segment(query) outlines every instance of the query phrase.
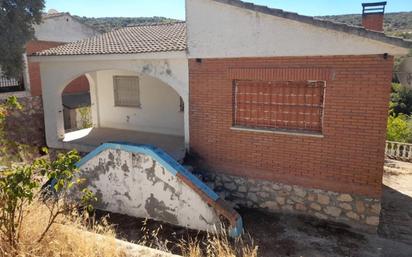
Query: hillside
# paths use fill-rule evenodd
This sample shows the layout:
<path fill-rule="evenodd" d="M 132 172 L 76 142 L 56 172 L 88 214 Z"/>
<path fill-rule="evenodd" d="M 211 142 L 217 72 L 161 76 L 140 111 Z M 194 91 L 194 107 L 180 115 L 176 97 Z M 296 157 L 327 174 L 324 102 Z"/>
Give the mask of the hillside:
<path fill-rule="evenodd" d="M 116 29 L 132 25 L 146 23 L 153 23 L 166 22 L 177 21 L 169 18 L 161 17 L 110 17 L 94 18 L 74 16 L 84 23 L 89 25 L 95 28 L 100 32 L 104 33 L 113 30 L 111 29 Z"/>
<path fill-rule="evenodd" d="M 95 28 L 101 32 L 107 32 L 114 29 L 131 25 L 145 23 L 177 21 L 173 19 L 162 17 L 115 17 L 93 18 L 75 16 L 83 22 Z M 399 12 L 397 13 L 389 13 L 385 14 L 385 33 L 392 35 L 412 39 L 412 12 Z M 361 24 L 361 14 L 351 14 L 349 15 L 323 16 L 317 18 L 329 20 L 348 24 L 359 25 Z"/>
<path fill-rule="evenodd" d="M 396 36 L 405 38 L 412 39 L 412 12 L 398 12 L 396 13 L 386 13 L 385 18 L 384 25 L 385 33 Z M 361 14 L 352 14 L 348 15 L 325 16 L 317 17 L 318 18 L 349 24 L 356 25 L 361 25 Z"/>

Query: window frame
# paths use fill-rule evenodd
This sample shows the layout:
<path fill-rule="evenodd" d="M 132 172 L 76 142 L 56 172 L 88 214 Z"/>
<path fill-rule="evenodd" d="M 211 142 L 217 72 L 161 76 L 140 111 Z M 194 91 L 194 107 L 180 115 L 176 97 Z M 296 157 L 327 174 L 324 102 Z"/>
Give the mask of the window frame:
<path fill-rule="evenodd" d="M 113 86 L 114 106 L 117 107 L 136 108 L 141 108 L 140 89 L 140 78 L 139 76 L 123 75 L 116 75 L 114 76 L 113 77 Z M 119 94 L 118 86 L 117 82 L 119 78 L 124 78 L 135 79 L 137 82 L 137 96 L 136 104 L 123 104 L 119 103 L 119 97 L 118 92 Z"/>
<path fill-rule="evenodd" d="M 273 133 L 282 134 L 315 136 L 316 137 L 323 137 L 324 126 L 324 122 L 326 99 L 326 95 L 327 81 L 323 80 L 247 80 L 244 79 L 240 80 L 233 80 L 232 101 L 232 130 L 247 131 L 258 132 Z M 317 83 L 322 82 L 323 91 L 321 96 L 320 115 L 320 130 L 315 130 L 295 128 L 267 127 L 258 125 L 254 126 L 243 124 L 239 124 L 237 121 L 238 93 L 237 95 L 238 85 L 239 82 L 252 82 L 273 83 L 277 83 L 304 82 L 311 83 Z"/>

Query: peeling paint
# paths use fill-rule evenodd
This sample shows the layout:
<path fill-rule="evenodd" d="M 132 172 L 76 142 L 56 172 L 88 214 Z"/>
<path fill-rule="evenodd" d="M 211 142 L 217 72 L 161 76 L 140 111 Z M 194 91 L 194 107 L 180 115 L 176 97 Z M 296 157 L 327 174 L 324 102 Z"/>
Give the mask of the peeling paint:
<path fill-rule="evenodd" d="M 178 224 L 178 220 L 175 214 L 172 213 L 176 210 L 168 207 L 166 205 L 163 201 L 159 201 L 159 200 L 155 198 L 153 194 L 151 194 L 149 198 L 145 200 L 145 208 L 148 214 L 155 219 L 161 220 L 172 224 Z"/>
<path fill-rule="evenodd" d="M 194 178 L 177 176 L 177 171 L 162 160 L 145 153 L 125 151 L 122 147 L 114 147 L 94 154 L 92 158 L 86 156 L 84 161 L 80 164 L 80 177 L 86 177 L 87 186 L 97 195 L 99 201 L 95 208 L 136 217 L 149 218 L 187 227 L 189 228 L 213 232 L 220 228 L 222 212 L 216 210 L 216 205 L 212 205 L 205 199 L 206 195 L 200 195 L 198 189 L 194 190 L 194 183 L 190 186 L 186 183 Z M 169 157 L 159 154 L 163 159 Z"/>

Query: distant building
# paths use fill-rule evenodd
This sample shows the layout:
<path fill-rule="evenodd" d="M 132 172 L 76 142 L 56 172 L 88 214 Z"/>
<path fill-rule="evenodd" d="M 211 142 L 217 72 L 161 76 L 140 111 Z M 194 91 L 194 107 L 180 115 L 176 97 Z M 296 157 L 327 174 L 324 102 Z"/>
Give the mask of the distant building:
<path fill-rule="evenodd" d="M 35 40 L 28 42 L 26 46 L 26 51 L 28 55 L 67 43 L 76 41 L 91 37 L 99 34 L 96 30 L 80 21 L 68 13 L 61 13 L 54 10 L 49 10 L 49 12 L 44 14 L 43 17 L 42 24 L 34 25 L 35 33 Z M 23 76 L 21 78 L 7 79 L 4 77 L 0 77 L 0 98 L 2 93 L 9 92 L 5 95 L 14 94 L 20 96 L 26 95 L 39 96 L 41 95 L 41 80 L 39 70 L 39 63 L 27 62 L 26 56 L 23 56 L 26 66 L 22 72 Z M 66 92 L 87 92 L 89 87 L 86 79 L 80 79 L 73 82 Z"/>

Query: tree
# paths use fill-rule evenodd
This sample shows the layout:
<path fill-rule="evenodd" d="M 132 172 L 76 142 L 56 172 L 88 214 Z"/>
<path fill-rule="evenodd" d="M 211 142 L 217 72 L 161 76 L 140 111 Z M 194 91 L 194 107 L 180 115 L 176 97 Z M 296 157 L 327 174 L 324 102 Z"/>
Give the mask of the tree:
<path fill-rule="evenodd" d="M 401 114 L 411 115 L 412 113 L 412 89 L 411 89 L 400 84 L 394 83 L 392 85 L 391 102 L 390 104 L 391 112 L 396 115 Z"/>
<path fill-rule="evenodd" d="M 5 76 L 16 78 L 20 76 L 23 68 L 23 63 L 22 56 L 25 51 L 25 44 L 30 40 L 34 38 L 34 30 L 33 25 L 41 23 L 42 11 L 44 7 L 44 0 L 0 0 L 0 66 Z"/>

